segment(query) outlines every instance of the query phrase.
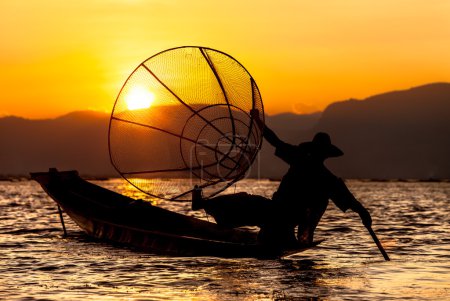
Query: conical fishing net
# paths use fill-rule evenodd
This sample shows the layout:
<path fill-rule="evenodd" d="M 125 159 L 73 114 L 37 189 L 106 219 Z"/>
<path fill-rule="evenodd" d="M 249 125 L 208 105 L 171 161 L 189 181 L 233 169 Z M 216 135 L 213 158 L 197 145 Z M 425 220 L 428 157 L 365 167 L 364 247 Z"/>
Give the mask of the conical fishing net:
<path fill-rule="evenodd" d="M 151 57 L 139 65 L 127 79 L 116 100 L 111 117 L 109 132 L 109 149 L 112 164 L 123 177 L 137 188 L 148 194 L 158 198 L 177 200 L 191 198 L 189 193 L 195 185 L 201 186 L 205 197 L 211 197 L 245 176 L 256 156 L 262 142 L 261 132 L 249 115 L 250 109 L 259 109 L 260 119 L 264 121 L 263 103 L 255 81 L 243 66 L 232 57 L 220 51 L 202 47 L 180 47 L 161 52 Z"/>

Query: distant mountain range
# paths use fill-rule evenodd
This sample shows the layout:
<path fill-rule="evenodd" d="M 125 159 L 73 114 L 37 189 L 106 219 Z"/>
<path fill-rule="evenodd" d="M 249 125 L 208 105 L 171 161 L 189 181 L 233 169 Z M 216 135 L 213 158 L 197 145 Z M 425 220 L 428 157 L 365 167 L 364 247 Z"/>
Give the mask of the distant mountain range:
<path fill-rule="evenodd" d="M 322 112 L 308 115 L 282 114 L 267 117 L 266 122 L 283 140 L 295 144 L 312 139 L 316 132 L 323 131 L 330 133 L 333 143 L 346 152 L 343 157 L 328 160 L 327 164 L 337 175 L 348 178 L 403 179 L 450 179 L 450 83 L 436 83 L 401 91 L 396 91 L 378 95 L 362 100 L 349 100 L 333 103 Z M 101 177 L 118 176 L 109 161 L 108 146 L 108 132 L 109 114 L 84 111 L 71 113 L 55 119 L 41 120 L 29 120 L 17 117 L 8 117 L 0 118 L 0 175 L 26 175 L 31 171 L 44 171 L 51 167 L 56 167 L 61 170 L 78 169 L 83 175 Z M 266 178 L 280 178 L 288 167 L 279 159 L 273 157 L 274 149 L 265 141 L 262 150 L 252 169 L 252 176 L 260 176 Z"/>
<path fill-rule="evenodd" d="M 116 175 L 109 162 L 108 147 L 108 130 L 109 114 L 86 111 L 82 112 L 74 112 L 55 119 L 41 120 L 31 120 L 15 117 L 0 118 L 0 175 L 26 175 L 34 171 L 46 171 L 50 167 L 56 167 L 61 170 L 78 169 L 83 175 L 102 176 Z"/>

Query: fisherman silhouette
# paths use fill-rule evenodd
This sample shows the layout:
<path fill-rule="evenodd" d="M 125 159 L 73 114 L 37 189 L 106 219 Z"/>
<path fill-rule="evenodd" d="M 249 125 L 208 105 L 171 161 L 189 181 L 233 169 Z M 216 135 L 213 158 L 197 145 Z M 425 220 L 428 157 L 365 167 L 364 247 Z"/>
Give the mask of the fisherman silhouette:
<path fill-rule="evenodd" d="M 192 210 L 204 209 L 208 214 L 213 216 L 218 224 L 225 227 L 256 226 L 261 227 L 257 238 L 261 243 L 280 248 L 293 248 L 311 245 L 313 241 L 314 232 L 328 205 L 330 199 L 344 212 L 350 209 L 359 214 L 364 225 L 369 228 L 372 223 L 371 215 L 352 194 L 343 181 L 326 168 L 324 161 L 328 158 L 343 156 L 343 152 L 331 143 L 330 136 L 326 133 L 320 132 L 315 135 L 312 141 L 294 145 L 289 144 L 279 139 L 274 132 L 264 125 L 260 119 L 258 110 L 253 110 L 249 113 L 263 132 L 264 138 L 275 147 L 275 155 L 291 166 L 283 177 L 277 190 L 273 195 L 271 200 L 261 196 L 244 193 L 230 194 L 208 199 L 201 199 L 201 191 L 194 189 L 192 204 Z M 295 227 L 297 227 L 297 238 L 295 234 Z"/>

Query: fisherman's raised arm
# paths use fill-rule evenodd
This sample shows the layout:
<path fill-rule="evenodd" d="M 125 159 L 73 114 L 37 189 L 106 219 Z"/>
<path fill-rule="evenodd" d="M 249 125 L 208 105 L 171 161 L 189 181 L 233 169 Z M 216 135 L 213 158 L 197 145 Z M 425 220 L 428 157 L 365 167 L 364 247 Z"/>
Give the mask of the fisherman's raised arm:
<path fill-rule="evenodd" d="M 251 109 L 250 114 L 253 119 L 256 123 L 258 127 L 262 130 L 264 138 L 274 147 L 278 147 L 286 143 L 279 139 L 277 135 L 263 123 L 259 116 L 259 111 L 256 109 Z"/>
<path fill-rule="evenodd" d="M 259 111 L 255 109 L 250 111 L 250 114 L 257 125 L 262 131 L 264 137 L 271 145 L 275 147 L 275 155 L 281 159 L 288 164 L 293 164 L 298 156 L 297 147 L 293 145 L 287 143 L 278 138 L 276 134 L 263 123 L 259 116 Z"/>

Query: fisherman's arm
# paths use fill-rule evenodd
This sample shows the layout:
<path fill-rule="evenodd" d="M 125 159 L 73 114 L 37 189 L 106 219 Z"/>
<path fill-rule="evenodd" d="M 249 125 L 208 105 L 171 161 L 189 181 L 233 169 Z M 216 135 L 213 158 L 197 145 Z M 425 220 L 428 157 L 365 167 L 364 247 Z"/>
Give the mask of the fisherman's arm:
<path fill-rule="evenodd" d="M 259 128 L 262 130 L 264 138 L 274 147 L 278 147 L 284 144 L 286 144 L 280 139 L 279 139 L 277 135 L 263 123 L 259 116 L 259 111 L 256 109 L 250 110 L 250 114 L 253 119 Z"/>
<path fill-rule="evenodd" d="M 359 214 L 363 224 L 367 227 L 370 227 L 372 224 L 372 219 L 370 214 L 366 208 L 357 200 L 347 187 L 342 179 L 337 178 L 335 188 L 334 186 L 333 192 L 331 198 L 336 205 L 344 212 L 348 209 L 350 209 L 355 212 Z"/>
<path fill-rule="evenodd" d="M 293 164 L 298 156 L 298 151 L 297 147 L 287 143 L 278 138 L 276 134 L 263 123 L 259 116 L 259 111 L 255 109 L 250 111 L 250 114 L 257 125 L 261 130 L 265 139 L 273 146 L 275 147 L 275 155 L 280 158 L 289 165 Z"/>

